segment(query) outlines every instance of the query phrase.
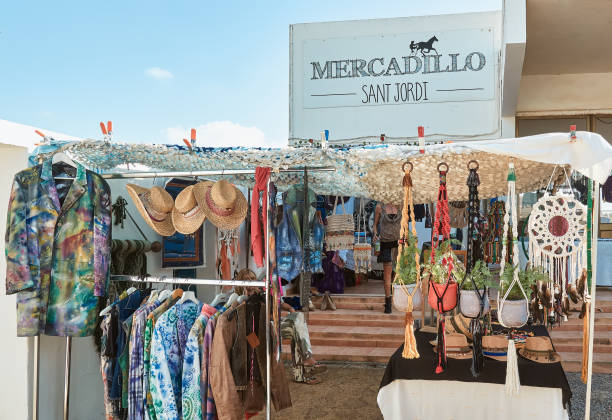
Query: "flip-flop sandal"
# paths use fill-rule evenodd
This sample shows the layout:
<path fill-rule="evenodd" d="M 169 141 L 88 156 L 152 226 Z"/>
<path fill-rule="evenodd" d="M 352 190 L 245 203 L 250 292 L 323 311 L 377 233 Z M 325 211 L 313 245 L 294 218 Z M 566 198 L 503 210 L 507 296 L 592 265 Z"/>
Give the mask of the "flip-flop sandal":
<path fill-rule="evenodd" d="M 321 383 L 322 382 L 320 379 L 313 377 L 305 379 L 304 380 L 302 383 L 309 385 L 316 385 Z"/>
<path fill-rule="evenodd" d="M 323 373 L 327 371 L 327 366 L 321 364 L 317 362 L 316 364 L 312 365 L 304 365 L 304 366 L 308 371 L 309 373 L 318 374 Z"/>

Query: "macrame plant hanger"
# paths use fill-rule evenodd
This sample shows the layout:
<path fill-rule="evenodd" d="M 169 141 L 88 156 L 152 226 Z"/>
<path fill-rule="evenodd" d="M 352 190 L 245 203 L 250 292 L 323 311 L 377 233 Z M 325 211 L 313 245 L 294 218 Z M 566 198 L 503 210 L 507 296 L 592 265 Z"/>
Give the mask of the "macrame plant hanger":
<path fill-rule="evenodd" d="M 448 209 L 448 200 L 446 182 L 446 178 L 449 168 L 447 164 L 443 162 L 438 165 L 437 169 L 439 173 L 439 189 L 434 222 L 432 229 L 432 246 L 430 260 L 432 266 L 435 262 L 435 254 L 440 242 L 440 233 L 444 242 L 450 240 L 450 219 Z M 445 258 L 441 263 L 447 265 L 448 272 L 445 286 L 441 294 L 440 294 L 430 276 L 429 283 L 429 291 L 433 290 L 436 300 L 436 311 L 438 311 L 438 320 L 437 353 L 435 360 L 435 373 L 438 374 L 445 371 L 447 364 L 445 337 L 445 325 L 444 312 L 454 309 L 457 303 L 450 308 L 444 307 L 444 298 L 452 281 L 451 276 L 452 276 L 453 262 L 452 258 Z M 440 169 L 444 166 L 445 170 Z"/>
<path fill-rule="evenodd" d="M 471 317 L 470 329 L 473 339 L 473 350 L 471 371 L 474 377 L 478 376 L 484 366 L 484 356 L 482 352 L 482 337 L 484 333 L 483 317 L 485 308 L 485 303 L 487 295 L 487 290 L 486 285 L 481 293 L 474 279 L 470 274 L 474 266 L 474 243 L 480 241 L 477 241 L 479 234 L 476 227 L 480 217 L 480 203 L 478 193 L 478 187 L 480 184 L 479 176 L 477 172 L 479 165 L 477 161 L 473 160 L 467 163 L 469 174 L 466 183 L 469 189 L 468 212 L 467 248 L 466 267 L 466 274 L 458 289 L 462 290 L 463 283 L 466 281 L 471 281 L 475 292 L 479 300 L 480 308 L 478 315 L 475 317 Z"/>
<path fill-rule="evenodd" d="M 508 234 L 510 219 L 512 217 L 512 257 L 511 261 L 513 269 L 513 278 L 502 298 L 500 299 L 498 290 L 498 320 L 503 327 L 510 327 L 517 328 L 522 326 L 526 323 L 527 319 L 520 325 L 516 324 L 508 325 L 504 320 L 504 305 L 508 296 L 515 284 L 518 284 L 522 294 L 527 313 L 529 313 L 529 300 L 523 287 L 519 280 L 518 227 L 517 215 L 516 176 L 513 162 L 509 162 L 508 178 L 508 184 L 506 212 L 504 219 L 503 244 L 500 265 L 500 283 L 499 290 L 503 290 L 503 276 L 506 266 L 506 257 L 508 250 Z M 507 394 L 512 395 L 518 394 L 520 387 L 520 381 L 518 371 L 518 364 L 515 344 L 511 336 L 508 341 L 506 380 L 505 388 Z"/>
<path fill-rule="evenodd" d="M 412 191 L 412 183 L 411 174 L 413 167 L 412 162 L 405 162 L 402 168 L 404 175 L 403 179 L 404 199 L 403 203 L 398 255 L 396 266 L 396 275 L 393 283 L 400 286 L 395 293 L 401 293 L 400 300 L 405 303 L 405 307 L 401 308 L 405 313 L 405 327 L 404 344 L 402 357 L 406 359 L 420 358 L 417 348 L 416 341 L 414 334 L 413 301 L 415 294 L 421 293 L 420 262 L 420 256 L 418 252 L 415 252 L 414 257 L 416 274 L 414 286 L 411 292 L 406 285 L 405 280 L 399 275 L 402 258 L 405 246 L 411 242 L 417 240 L 417 236 Z M 410 164 L 410 169 L 406 171 L 406 164 Z M 410 232 L 409 223 L 411 221 L 412 232 Z M 396 304 L 396 309 L 400 310 Z"/>
<path fill-rule="evenodd" d="M 587 248 L 586 244 L 587 216 L 587 207 L 577 200 L 572 190 L 571 194 L 549 194 L 548 189 L 553 183 L 556 165 L 545 193 L 534 205 L 529 220 L 529 259 L 534 267 L 542 267 L 544 271 L 549 273 L 550 279 L 548 285 L 549 290 L 555 291 L 551 295 L 549 319 L 555 319 L 556 310 L 561 315 L 559 319 L 568 320 L 565 312 L 569 311 L 568 289 L 575 291 L 577 279 L 587 269 Z M 563 167 L 566 181 L 571 190 L 571 184 L 567 173 Z"/>

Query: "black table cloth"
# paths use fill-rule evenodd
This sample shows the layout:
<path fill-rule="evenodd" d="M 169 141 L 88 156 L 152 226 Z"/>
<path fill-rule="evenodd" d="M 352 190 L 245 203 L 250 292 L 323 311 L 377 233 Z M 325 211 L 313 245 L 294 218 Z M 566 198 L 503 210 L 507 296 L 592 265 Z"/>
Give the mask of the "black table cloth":
<path fill-rule="evenodd" d="M 402 344 L 391 357 L 386 367 L 380 388 L 396 380 L 442 380 L 504 384 L 506 376 L 506 362 L 499 361 L 485 357 L 485 367 L 478 377 L 473 376 L 470 370 L 472 359 L 458 359 L 448 358 L 447 370 L 440 374 L 435 374 L 435 354 L 430 341 L 436 339 L 436 334 L 416 331 L 415 335 L 420 359 L 405 359 L 401 356 L 403 349 Z M 572 393 L 564 371 L 560 362 L 547 364 L 537 363 L 517 355 L 520 380 L 521 385 L 552 388 L 561 388 L 564 408 L 569 408 Z M 549 336 L 544 326 L 522 327 L 520 331 L 533 332 L 535 336 Z"/>

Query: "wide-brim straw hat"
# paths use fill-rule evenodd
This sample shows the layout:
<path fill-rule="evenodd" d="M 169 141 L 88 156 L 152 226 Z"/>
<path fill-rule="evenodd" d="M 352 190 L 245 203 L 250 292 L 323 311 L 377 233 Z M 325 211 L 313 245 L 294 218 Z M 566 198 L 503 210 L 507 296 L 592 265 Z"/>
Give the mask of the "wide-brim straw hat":
<path fill-rule="evenodd" d="M 172 197 L 165 189 L 154 185 L 151 189 L 134 184 L 127 184 L 126 188 L 139 212 L 147 224 L 156 232 L 162 236 L 172 236 L 176 231 L 173 225 L 171 214 L 174 204 Z"/>
<path fill-rule="evenodd" d="M 209 221 L 219 228 L 225 230 L 236 229 L 244 220 L 247 213 L 247 200 L 240 190 L 226 180 L 221 180 L 214 183 L 207 181 L 200 182 L 194 186 L 193 191 L 197 202 L 204 212 Z"/>
<path fill-rule="evenodd" d="M 482 351 L 484 356 L 500 361 L 507 361 L 508 338 L 506 336 L 498 335 L 494 335 L 490 336 L 482 336 Z"/>
<path fill-rule="evenodd" d="M 172 221 L 176 231 L 186 235 L 191 234 L 198 230 L 202 225 L 206 217 L 205 213 L 195 198 L 192 185 L 185 188 L 177 195 L 172 213 Z"/>
<path fill-rule="evenodd" d="M 447 318 L 446 322 L 447 326 L 451 326 L 454 331 L 461 334 L 465 335 L 468 340 L 472 341 L 473 337 L 470 331 L 470 319 L 458 313 L 454 315 Z"/>
<path fill-rule="evenodd" d="M 472 350 L 468 344 L 467 339 L 464 334 L 454 333 L 449 333 L 445 335 L 446 353 L 447 357 L 457 359 L 468 359 L 472 358 Z M 429 342 L 434 346 L 434 351 L 437 351 L 437 340 L 433 340 Z"/>
<path fill-rule="evenodd" d="M 526 337 L 525 346 L 519 350 L 519 354 L 526 359 L 539 363 L 555 363 L 561 361 L 561 356 L 556 352 L 555 352 L 549 337 L 542 336 Z"/>

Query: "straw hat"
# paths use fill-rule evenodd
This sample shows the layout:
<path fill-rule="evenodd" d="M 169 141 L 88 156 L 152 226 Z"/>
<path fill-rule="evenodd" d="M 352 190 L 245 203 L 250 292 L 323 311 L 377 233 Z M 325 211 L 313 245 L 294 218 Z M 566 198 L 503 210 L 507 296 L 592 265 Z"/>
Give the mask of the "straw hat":
<path fill-rule="evenodd" d="M 561 361 L 561 357 L 558 353 L 554 351 L 550 338 L 544 336 L 526 337 L 525 346 L 519 350 L 519 354 L 523 357 L 538 363 L 555 363 Z"/>
<path fill-rule="evenodd" d="M 472 341 L 473 337 L 470 331 L 470 320 L 466 317 L 459 313 L 452 316 L 447 317 L 447 326 L 452 326 L 452 328 L 455 332 L 460 333 L 466 336 L 468 340 Z"/>
<path fill-rule="evenodd" d="M 472 351 L 468 344 L 466 336 L 462 334 L 454 333 L 449 333 L 445 335 L 446 353 L 447 357 L 457 359 L 468 359 L 472 358 Z M 437 351 L 437 341 L 434 340 L 430 342 L 434 347 L 434 351 Z"/>
<path fill-rule="evenodd" d="M 193 188 L 196 201 L 203 210 L 207 218 L 216 226 L 221 229 L 227 230 L 236 228 L 242 223 L 246 216 L 247 212 L 247 201 L 243 194 L 233 185 L 225 180 L 221 180 L 214 183 L 208 181 L 204 181 L 197 184 Z"/>
<path fill-rule="evenodd" d="M 507 361 L 508 338 L 506 336 L 498 335 L 491 335 L 489 336 L 482 336 L 482 351 L 484 356 L 500 361 Z"/>
<path fill-rule="evenodd" d="M 174 201 L 168 192 L 164 189 L 160 187 L 154 186 L 150 189 L 133 184 L 127 184 L 126 188 L 133 200 L 139 212 L 148 225 L 156 232 L 163 236 L 171 236 L 176 232 L 172 222 L 171 213 L 174 206 Z"/>
<path fill-rule="evenodd" d="M 177 231 L 186 235 L 193 233 L 200 228 L 206 217 L 202 209 L 196 200 L 193 190 L 193 186 L 188 186 L 179 193 L 176 198 L 174 207 L 172 211 L 172 221 Z"/>

